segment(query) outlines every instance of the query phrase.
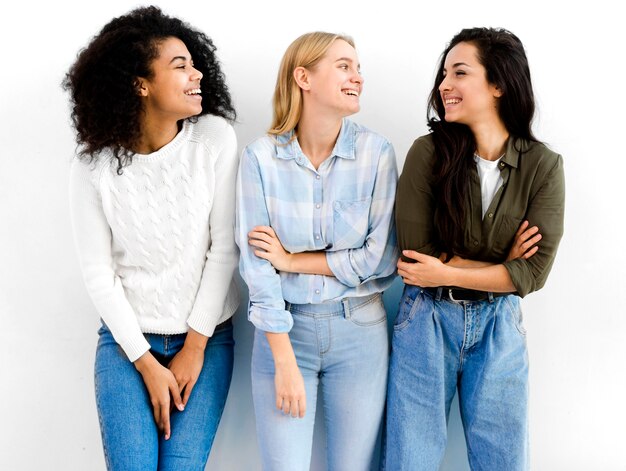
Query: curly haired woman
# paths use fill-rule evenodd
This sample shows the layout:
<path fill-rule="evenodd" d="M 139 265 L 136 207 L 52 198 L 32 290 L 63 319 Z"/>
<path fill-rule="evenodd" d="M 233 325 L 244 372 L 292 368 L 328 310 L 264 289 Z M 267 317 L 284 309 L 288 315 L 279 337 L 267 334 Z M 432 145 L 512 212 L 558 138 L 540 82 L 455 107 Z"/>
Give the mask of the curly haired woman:
<path fill-rule="evenodd" d="M 235 177 L 238 163 L 236 137 L 229 123 L 236 115 L 210 38 L 178 19 L 166 16 L 157 7 L 143 7 L 111 20 L 77 56 L 63 83 L 71 95 L 73 120 L 80 149 L 71 169 L 70 198 L 76 244 L 87 289 L 102 320 L 95 360 L 96 399 L 107 467 L 113 470 L 145 470 L 204 469 L 226 400 L 232 373 L 233 357 L 232 316 L 238 305 L 238 295 L 232 279 L 238 256 L 233 234 Z"/>

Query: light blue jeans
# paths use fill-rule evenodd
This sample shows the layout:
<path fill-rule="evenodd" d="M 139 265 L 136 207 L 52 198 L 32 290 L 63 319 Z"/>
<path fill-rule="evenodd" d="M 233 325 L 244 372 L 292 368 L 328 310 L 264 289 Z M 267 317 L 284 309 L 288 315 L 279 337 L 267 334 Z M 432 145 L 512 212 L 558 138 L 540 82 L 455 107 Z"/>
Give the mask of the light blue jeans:
<path fill-rule="evenodd" d="M 157 431 L 149 396 L 141 376 L 116 342 L 108 328 L 104 325 L 99 331 L 100 336 L 96 352 L 95 369 L 96 398 L 106 464 L 109 471 L 204 470 L 218 425 L 222 414 L 231 380 L 233 363 L 233 323 L 229 320 L 219 326 L 207 344 L 203 367 L 184 411 L 180 412 L 174 409 L 171 415 L 171 438 L 165 441 L 162 434 Z M 163 365 L 167 365 L 184 344 L 186 334 L 174 335 L 146 334 L 152 353 Z"/>
<path fill-rule="evenodd" d="M 407 285 L 404 290 L 394 327 L 388 389 L 385 465 L 388 471 L 438 471 L 446 448 L 448 414 L 451 402 L 457 389 L 470 466 L 473 471 L 520 471 L 528 469 L 528 427 L 527 423 L 528 383 L 528 364 L 526 342 L 518 296 L 508 295 L 482 301 L 458 302 L 442 299 L 438 293 Z"/>
<path fill-rule="evenodd" d="M 297 362 L 304 379 L 308 409 L 304 418 L 292 418 L 275 407 L 274 361 L 264 332 L 256 329 L 252 360 L 252 385 L 257 431 L 263 467 L 265 471 L 306 471 L 310 466 L 318 387 L 320 382 L 326 430 L 328 471 L 366 471 L 377 465 L 372 463 L 382 421 L 385 401 L 388 363 L 388 337 L 385 311 L 380 294 L 367 297 L 346 299 L 342 302 L 328 302 L 319 304 L 297 305 L 287 303 L 287 308 L 293 316 L 294 324 L 289 336 L 295 352 Z"/>

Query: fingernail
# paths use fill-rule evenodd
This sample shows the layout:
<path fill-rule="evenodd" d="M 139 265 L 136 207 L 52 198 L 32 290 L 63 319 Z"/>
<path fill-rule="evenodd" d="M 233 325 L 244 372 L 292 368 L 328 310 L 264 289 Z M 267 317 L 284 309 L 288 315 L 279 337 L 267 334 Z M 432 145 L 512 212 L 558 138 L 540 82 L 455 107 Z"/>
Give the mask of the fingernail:
<path fill-rule="evenodd" d="M 185 408 L 184 404 L 179 404 L 178 407 L 179 410 L 182 411 L 185 409 Z"/>

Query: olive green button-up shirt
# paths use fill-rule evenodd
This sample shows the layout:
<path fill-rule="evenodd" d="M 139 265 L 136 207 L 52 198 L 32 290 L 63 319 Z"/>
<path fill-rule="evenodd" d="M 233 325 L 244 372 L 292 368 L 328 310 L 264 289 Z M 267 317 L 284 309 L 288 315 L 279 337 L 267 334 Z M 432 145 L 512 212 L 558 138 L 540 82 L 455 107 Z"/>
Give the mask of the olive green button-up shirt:
<path fill-rule="evenodd" d="M 483 219 L 480 182 L 477 170 L 472 168 L 467 222 L 464 232 L 464 252 L 457 255 L 467 259 L 504 264 L 518 293 L 522 297 L 540 288 L 544 285 L 555 258 L 558 246 L 563 233 L 565 187 L 562 157 L 540 143 L 511 138 L 507 142 L 506 151 L 499 164 L 503 183 L 496 193 Z M 395 213 L 399 246 L 401 250 L 412 250 L 438 257 L 441 253 L 441 248 L 437 246 L 438 237 L 434 224 L 434 214 L 438 203 L 435 198 L 433 168 L 435 160 L 434 145 L 430 134 L 417 139 L 409 150 L 398 184 Z M 531 227 L 537 225 L 542 236 L 538 244 L 540 250 L 527 260 L 519 259 L 505 262 L 517 230 L 523 220 L 528 220 Z"/>

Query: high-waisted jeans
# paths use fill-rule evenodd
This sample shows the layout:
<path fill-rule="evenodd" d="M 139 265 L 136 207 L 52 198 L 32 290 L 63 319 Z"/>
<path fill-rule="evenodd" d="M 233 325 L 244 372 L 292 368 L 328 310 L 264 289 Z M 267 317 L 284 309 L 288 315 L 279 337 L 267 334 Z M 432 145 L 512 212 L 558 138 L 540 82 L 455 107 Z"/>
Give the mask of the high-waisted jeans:
<path fill-rule="evenodd" d="M 518 297 L 514 295 L 499 296 L 488 300 L 455 302 L 441 298 L 441 294 L 406 285 L 394 327 L 388 389 L 386 446 L 386 471 L 438 471 L 446 448 L 447 422 L 451 402 L 458 388 L 460 411 L 465 433 L 470 467 L 474 471 L 520 471 L 528 469 L 528 364 L 526 343 Z"/>
<path fill-rule="evenodd" d="M 203 367 L 184 411 L 173 410 L 170 417 L 171 435 L 170 440 L 164 440 L 163 434 L 158 432 L 149 396 L 142 377 L 125 355 L 105 325 L 100 329 L 95 364 L 95 379 L 96 399 L 106 463 L 109 470 L 126 471 L 204 470 L 226 400 L 232 374 L 233 362 L 233 332 L 232 323 L 229 319 L 217 328 L 206 346 Z M 162 365 L 167 365 L 183 346 L 187 334 L 171 335 L 146 334 L 152 353 Z"/>
<path fill-rule="evenodd" d="M 301 419 L 286 415 L 276 408 L 274 377 L 274 361 L 264 331 L 257 330 L 255 334 L 252 362 L 252 384 L 258 437 L 263 467 L 267 471 L 307 471 L 310 466 L 318 387 L 320 382 L 326 430 L 328 471 L 363 471 L 372 469 L 372 462 L 383 417 L 388 364 L 388 340 L 386 314 L 379 294 L 367 297 L 346 299 L 342 301 L 303 305 L 286 304 L 293 317 L 294 324 L 289 336 L 294 349 L 297 362 L 304 379 L 307 403 L 306 416 Z"/>

